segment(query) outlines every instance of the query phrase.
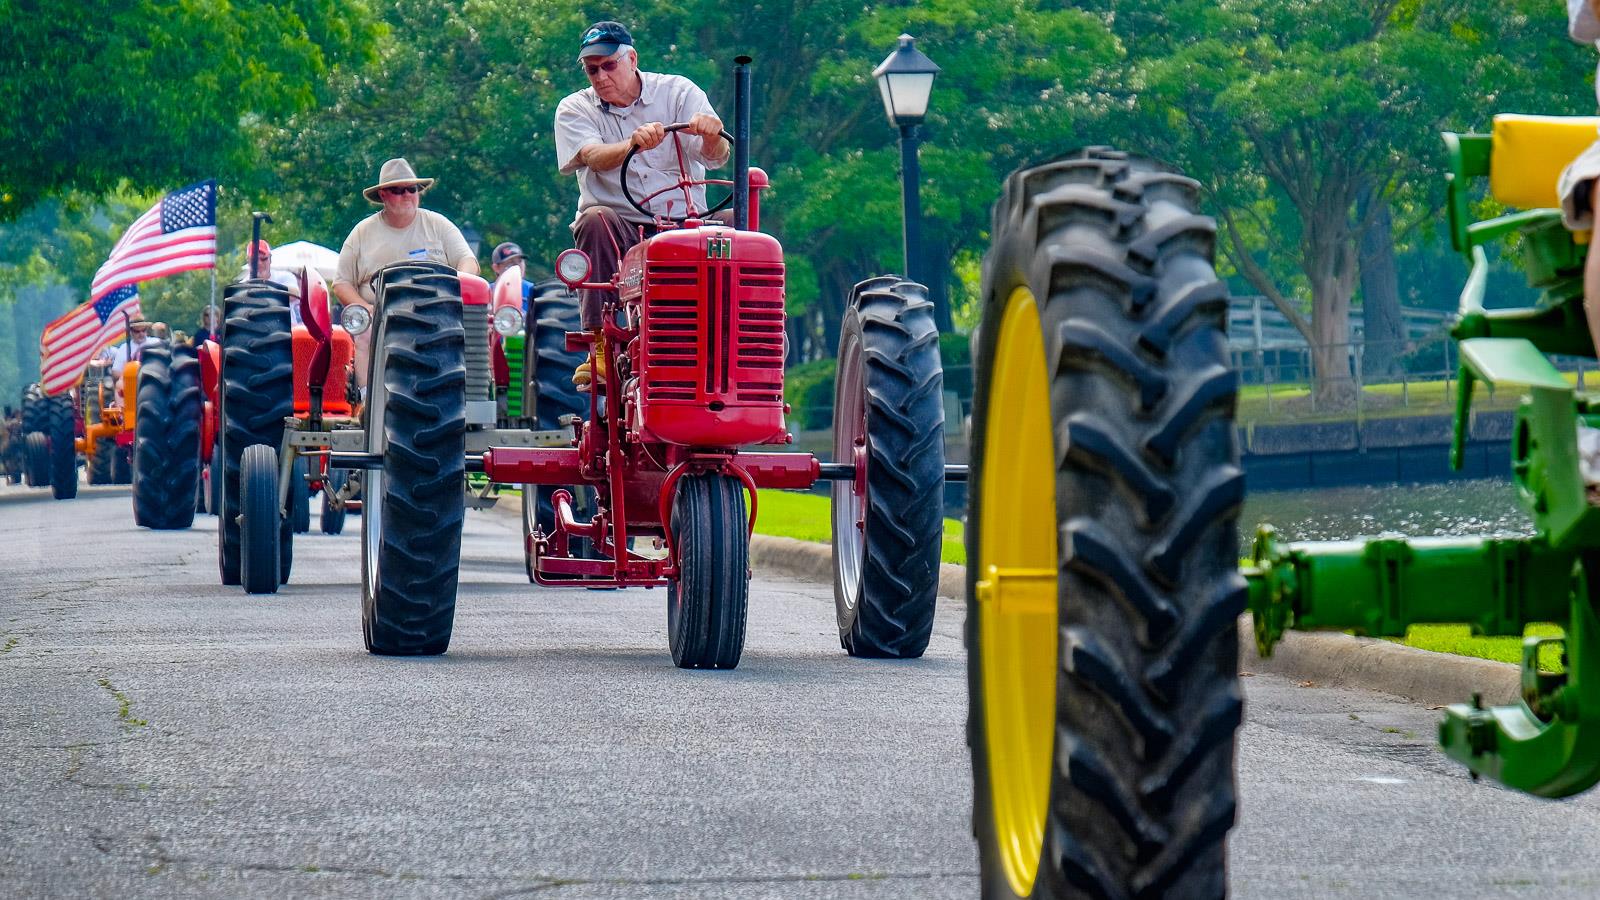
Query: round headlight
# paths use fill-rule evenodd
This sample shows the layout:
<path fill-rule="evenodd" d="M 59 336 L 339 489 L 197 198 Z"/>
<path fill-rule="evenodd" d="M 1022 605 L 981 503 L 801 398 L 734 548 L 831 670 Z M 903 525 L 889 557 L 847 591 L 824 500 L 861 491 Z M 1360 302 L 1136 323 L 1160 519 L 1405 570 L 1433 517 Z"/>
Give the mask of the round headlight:
<path fill-rule="evenodd" d="M 591 264 L 589 259 L 583 251 L 573 248 L 564 251 L 558 255 L 556 262 L 557 273 L 561 280 L 570 286 L 581 283 L 589 276 L 591 269 Z"/>
<path fill-rule="evenodd" d="M 341 313 L 341 324 L 346 331 L 353 336 L 363 333 L 371 326 L 372 320 L 371 312 L 363 305 L 352 304 L 344 307 Z"/>
<path fill-rule="evenodd" d="M 493 322 L 493 326 L 496 332 L 503 336 L 507 336 L 518 333 L 523 329 L 524 319 L 522 311 L 514 306 L 504 306 L 495 311 Z"/>

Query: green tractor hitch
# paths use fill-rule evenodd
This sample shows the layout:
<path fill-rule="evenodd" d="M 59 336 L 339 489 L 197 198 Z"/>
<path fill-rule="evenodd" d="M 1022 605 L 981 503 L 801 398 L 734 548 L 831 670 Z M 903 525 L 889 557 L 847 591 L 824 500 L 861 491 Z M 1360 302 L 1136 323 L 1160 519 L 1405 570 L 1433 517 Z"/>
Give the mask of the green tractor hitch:
<path fill-rule="evenodd" d="M 1583 791 L 1600 780 L 1600 633 L 1596 615 L 1600 583 L 1592 591 L 1585 571 L 1600 564 L 1600 552 L 1554 548 L 1543 538 L 1385 538 L 1363 541 L 1281 544 L 1270 526 L 1261 527 L 1245 569 L 1258 653 L 1267 658 L 1286 630 L 1346 630 L 1373 637 L 1402 637 L 1412 624 L 1467 623 L 1476 635 L 1519 635 L 1529 623 L 1555 622 L 1564 626 L 1565 637 L 1526 637 L 1522 649 L 1522 697 L 1517 704 L 1486 708 L 1476 701 L 1447 706 L 1439 738 L 1444 751 L 1474 773 L 1539 796 L 1560 797 Z M 1560 672 L 1541 672 L 1539 661 L 1556 657 Z"/>
<path fill-rule="evenodd" d="M 1595 357 L 1583 309 L 1582 271 L 1588 247 L 1563 227 L 1553 191 L 1560 168 L 1593 140 L 1597 120 L 1499 116 L 1492 135 L 1444 135 L 1450 158 L 1447 205 L 1452 242 L 1471 267 L 1451 336 L 1458 342 L 1460 365 L 1451 451 L 1452 467 L 1461 468 L 1476 384 L 1521 395 L 1511 437 L 1512 480 L 1534 524 L 1527 537 L 1382 537 L 1359 541 L 1283 543 L 1269 525 L 1260 528 L 1244 569 L 1258 652 L 1266 658 L 1287 630 L 1340 630 L 1373 637 L 1403 637 L 1414 624 L 1467 624 L 1475 635 L 1521 635 L 1530 623 L 1553 623 L 1564 629 L 1560 637 L 1525 637 L 1521 657 L 1521 695 L 1517 703 L 1486 708 L 1478 697 L 1448 706 L 1438 729 L 1441 747 L 1473 773 L 1538 796 L 1557 798 L 1584 791 L 1600 780 L 1600 491 L 1584 477 L 1579 446 L 1580 429 L 1600 429 L 1600 396 L 1582 396 L 1549 360 L 1548 354 Z M 1541 294 L 1530 308 L 1488 309 L 1484 301 L 1490 261 L 1484 245 L 1515 236 L 1530 286 Z M 1522 211 L 1470 223 L 1469 180 L 1488 177 L 1493 198 Z"/>

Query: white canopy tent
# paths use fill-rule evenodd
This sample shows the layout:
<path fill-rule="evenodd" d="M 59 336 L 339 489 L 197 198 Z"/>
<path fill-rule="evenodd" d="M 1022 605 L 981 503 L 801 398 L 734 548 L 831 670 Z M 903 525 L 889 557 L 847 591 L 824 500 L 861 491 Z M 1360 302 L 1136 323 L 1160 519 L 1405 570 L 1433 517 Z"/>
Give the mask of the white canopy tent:
<path fill-rule="evenodd" d="M 336 277 L 339 255 L 335 250 L 307 241 L 297 241 L 276 247 L 272 251 L 273 268 L 293 270 L 303 266 L 311 268 L 320 273 L 327 282 L 331 283 Z"/>

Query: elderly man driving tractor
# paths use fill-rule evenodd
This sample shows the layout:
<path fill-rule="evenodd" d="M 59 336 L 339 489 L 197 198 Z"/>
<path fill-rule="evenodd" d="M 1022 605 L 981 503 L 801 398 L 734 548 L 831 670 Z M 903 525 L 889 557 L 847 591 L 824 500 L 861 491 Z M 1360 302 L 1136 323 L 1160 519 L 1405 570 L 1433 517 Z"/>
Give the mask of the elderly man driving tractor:
<path fill-rule="evenodd" d="M 728 160 L 730 145 L 723 137 L 723 126 L 703 90 L 682 76 L 640 71 L 631 33 L 620 22 L 602 21 L 585 30 L 580 40 L 579 60 L 591 86 L 565 97 L 558 106 L 554 126 L 559 171 L 577 176 L 580 192 L 577 215 L 571 226 L 576 246 L 590 258 L 594 282 L 610 281 L 625 251 L 657 231 L 654 216 L 681 216 L 688 213 L 675 189 L 681 177 L 701 181 L 707 168 L 718 168 Z M 583 329 L 600 332 L 602 301 L 598 291 L 584 289 L 580 294 Z M 584 362 L 573 375 L 574 384 L 586 391 L 592 378 L 591 362 Z M 668 143 L 665 123 L 686 122 L 679 142 Z M 622 179 L 622 165 L 634 147 L 637 151 L 626 192 Z M 689 189 L 696 209 L 707 209 L 704 185 Z M 596 340 L 593 359 L 603 359 L 602 345 Z M 628 192 L 638 199 L 648 216 L 630 201 Z"/>

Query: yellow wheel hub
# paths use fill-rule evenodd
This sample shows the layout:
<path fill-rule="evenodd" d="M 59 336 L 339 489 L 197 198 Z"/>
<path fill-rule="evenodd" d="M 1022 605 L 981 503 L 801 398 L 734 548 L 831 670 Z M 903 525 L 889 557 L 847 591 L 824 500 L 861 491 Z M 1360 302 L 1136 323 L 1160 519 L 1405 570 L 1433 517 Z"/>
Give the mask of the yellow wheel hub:
<path fill-rule="evenodd" d="M 1026 288 L 1018 288 L 1007 299 L 1000 322 L 987 403 L 985 464 L 981 482 L 983 508 L 979 540 L 978 633 L 987 765 L 998 851 L 1009 883 L 1019 898 L 1030 895 L 1039 871 L 1049 799 L 1055 724 L 1058 630 L 1058 573 L 1055 501 L 1055 455 L 1044 343 L 1036 300 Z"/>

